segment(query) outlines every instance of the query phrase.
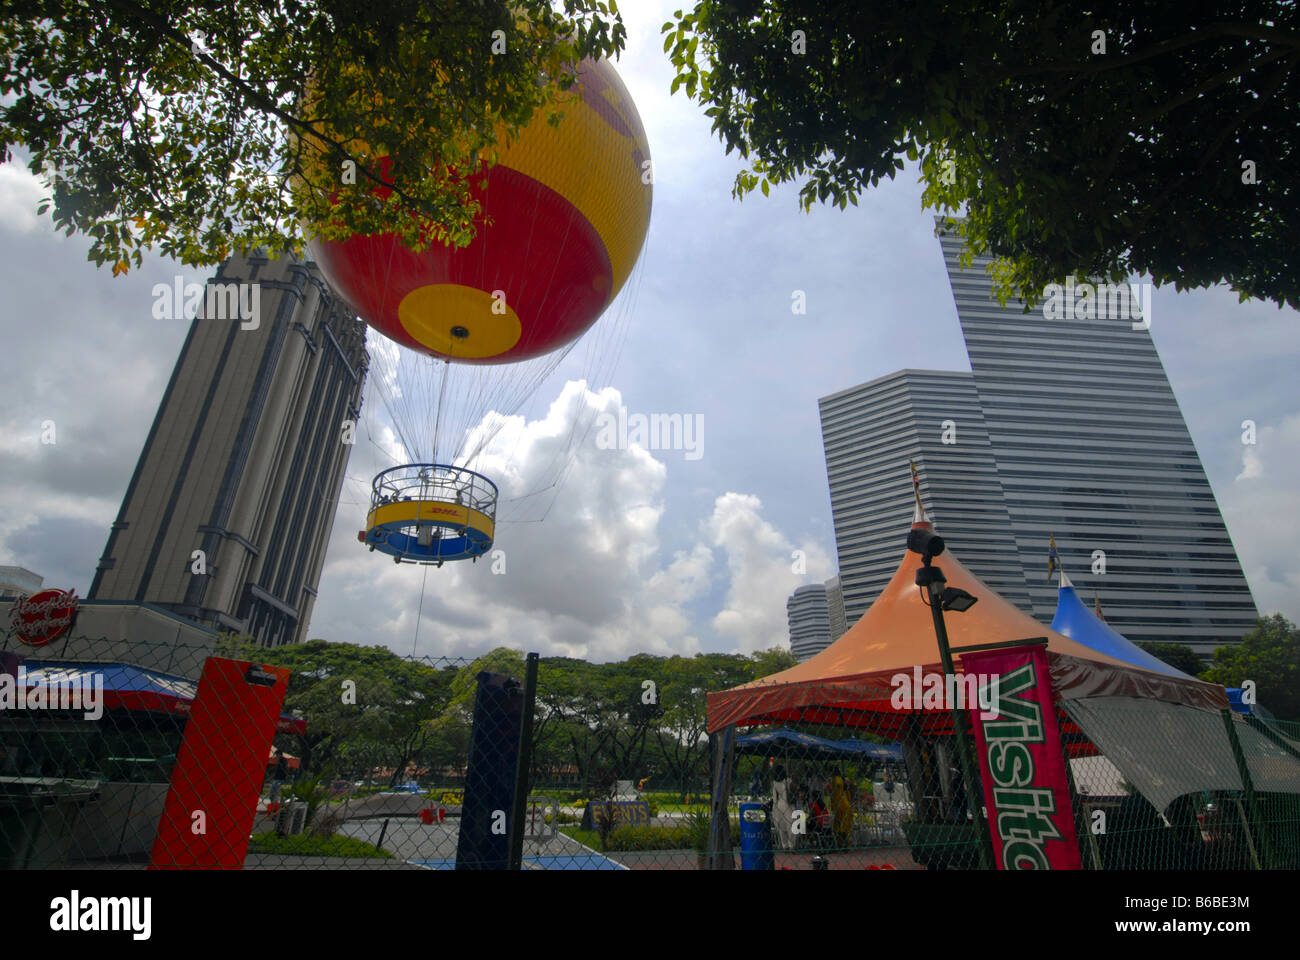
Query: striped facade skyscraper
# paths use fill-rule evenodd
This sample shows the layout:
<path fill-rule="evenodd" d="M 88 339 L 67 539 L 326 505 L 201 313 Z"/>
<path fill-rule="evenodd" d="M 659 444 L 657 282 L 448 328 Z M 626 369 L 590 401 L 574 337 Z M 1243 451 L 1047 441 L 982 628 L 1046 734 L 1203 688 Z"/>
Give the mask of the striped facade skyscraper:
<path fill-rule="evenodd" d="M 840 577 L 838 575 L 825 582 L 830 628 L 830 643 L 834 642 L 847 631 L 848 624 L 845 609 Z"/>
<path fill-rule="evenodd" d="M 787 600 L 787 615 L 789 628 L 791 653 L 800 661 L 805 661 L 831 644 L 830 615 L 825 584 L 809 584 L 797 588 Z"/>
<path fill-rule="evenodd" d="M 1081 319 L 1073 308 L 1060 317 L 1039 307 L 1026 314 L 1018 302 L 1002 308 L 993 297 L 987 258 L 977 258 L 967 270 L 958 265 L 962 239 L 950 234 L 940 240 L 982 410 L 988 428 L 1035 617 L 1050 623 L 1056 607 L 1057 589 L 1047 576 L 1049 538 L 1054 535 L 1062 565 L 1081 588 L 1098 591 L 1110 625 L 1134 642 L 1182 642 L 1204 651 L 1241 638 L 1254 624 L 1258 612 L 1212 490 L 1149 331 L 1151 323 L 1176 323 L 1176 317 L 1134 319 L 1111 303 L 1106 318 Z"/>
<path fill-rule="evenodd" d="M 1049 577 L 1049 541 L 1054 538 L 1061 564 L 1081 590 L 1097 593 L 1110 625 L 1134 642 L 1182 642 L 1201 652 L 1241 639 L 1259 615 L 1222 516 L 1147 327 L 1173 318 L 1139 319 L 1106 300 L 1102 318 L 1087 318 L 1083 311 L 999 306 L 982 257 L 965 270 L 959 265 L 960 237 L 939 237 L 972 372 L 902 371 L 821 399 L 820 406 L 840 569 L 850 626 L 874 599 L 894 570 L 913 505 L 907 460 L 915 456 L 921 476 L 921 492 L 936 527 L 975 575 L 1044 624 L 1051 623 L 1057 603 L 1057 587 Z"/>
<path fill-rule="evenodd" d="M 970 373 L 904 370 L 820 399 L 819 404 L 847 626 L 855 624 L 896 572 L 913 512 L 913 483 L 908 461 L 916 461 L 924 505 L 937 530 L 959 550 L 963 563 L 989 586 L 1023 608 L 1029 600 L 990 443 Z"/>

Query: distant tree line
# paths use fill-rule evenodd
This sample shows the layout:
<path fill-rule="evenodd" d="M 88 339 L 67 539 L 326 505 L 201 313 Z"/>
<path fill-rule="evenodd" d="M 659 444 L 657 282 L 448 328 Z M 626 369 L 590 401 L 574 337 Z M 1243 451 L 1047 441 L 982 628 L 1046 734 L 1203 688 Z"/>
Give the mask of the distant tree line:
<path fill-rule="evenodd" d="M 307 720 L 305 734 L 278 734 L 277 747 L 300 760 L 299 776 L 368 780 L 381 769 L 389 786 L 407 779 L 407 769 L 428 771 L 420 779 L 441 784 L 457 782 L 468 760 L 473 706 L 479 672 L 504 673 L 522 680 L 525 662 L 521 652 L 501 647 L 467 664 L 404 658 L 385 648 L 319 640 L 271 649 L 255 646 L 247 637 L 224 636 L 219 654 L 286 667 L 293 671 L 284 709 Z M 723 690 L 783 670 L 797 662 L 788 651 L 775 648 L 750 656 L 710 653 L 691 657 L 638 655 L 613 664 L 558 657 L 541 658 L 533 730 L 532 783 L 539 788 L 560 787 L 591 795 L 605 795 L 617 780 L 648 780 L 647 787 L 686 793 L 704 786 L 707 775 L 707 692 Z"/>
<path fill-rule="evenodd" d="M 247 638 L 226 635 L 218 654 L 283 666 L 293 671 L 284 709 L 307 720 L 304 734 L 277 734 L 277 747 L 300 760 L 300 776 L 370 781 L 381 770 L 387 785 L 397 785 L 415 768 L 426 783 L 457 783 L 468 760 L 473 705 L 480 671 L 524 677 L 524 658 L 521 652 L 501 647 L 471 662 L 409 659 L 384 648 L 318 640 L 271 649 L 259 648 Z M 715 653 L 666 657 L 639 655 L 611 664 L 559 657 L 541 658 L 533 729 L 531 782 L 539 789 L 569 789 L 589 796 L 606 794 L 617 780 L 647 781 L 647 788 L 688 793 L 707 785 L 707 695 L 781 671 L 797 662 L 787 650 L 774 648 L 749 656 Z M 1182 644 L 1142 644 L 1149 652 L 1185 673 L 1232 688 L 1253 680 L 1257 702 L 1281 720 L 1300 721 L 1300 628 L 1279 613 L 1261 619 L 1240 644 L 1218 648 L 1209 666 Z"/>
<path fill-rule="evenodd" d="M 1215 649 L 1212 664 L 1205 665 L 1190 647 L 1180 644 L 1145 643 L 1140 646 L 1169 665 L 1200 679 L 1227 687 L 1241 687 L 1246 680 L 1254 682 L 1256 700 L 1278 719 L 1300 722 L 1300 628 L 1280 613 L 1257 619 L 1256 626 L 1237 644 Z"/>

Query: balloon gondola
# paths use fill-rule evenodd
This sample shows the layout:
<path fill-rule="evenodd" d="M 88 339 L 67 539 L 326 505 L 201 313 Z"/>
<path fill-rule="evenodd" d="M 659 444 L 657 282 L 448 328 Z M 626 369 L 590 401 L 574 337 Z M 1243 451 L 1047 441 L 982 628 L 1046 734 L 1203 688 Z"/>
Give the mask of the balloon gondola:
<path fill-rule="evenodd" d="M 444 464 L 408 464 L 384 470 L 374 478 L 366 529 L 357 536 L 373 550 L 392 556 L 394 561 L 442 565 L 446 561 L 476 559 L 491 549 L 494 538 L 498 489 L 492 481 L 472 470 Z"/>

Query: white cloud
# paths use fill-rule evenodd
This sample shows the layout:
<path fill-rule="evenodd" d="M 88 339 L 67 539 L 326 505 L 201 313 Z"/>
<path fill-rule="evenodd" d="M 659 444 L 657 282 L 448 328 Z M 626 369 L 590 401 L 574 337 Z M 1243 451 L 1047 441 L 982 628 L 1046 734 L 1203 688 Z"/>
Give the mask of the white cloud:
<path fill-rule="evenodd" d="M 833 569 L 825 551 L 811 538 L 796 545 L 762 516 L 762 504 L 756 496 L 728 492 L 715 501 L 713 515 L 704 523 L 710 543 L 725 552 L 731 583 L 724 609 L 713 618 L 713 625 L 719 633 L 731 638 L 739 652 L 749 653 L 787 642 L 789 636 L 784 602 L 795 588 L 810 580 L 795 569 L 805 569 L 812 580 L 827 579 Z M 802 551 L 804 565 L 797 565 L 796 550 Z"/>
<path fill-rule="evenodd" d="M 1250 445 L 1243 445 L 1242 460 L 1242 469 L 1235 479 L 1239 481 L 1244 480 L 1255 479 L 1261 476 L 1263 471 L 1263 464 L 1254 447 Z"/>
<path fill-rule="evenodd" d="M 47 190 L 35 176 L 15 163 L 0 164 L 0 225 L 15 233 L 28 233 L 42 226 L 42 220 L 48 221 L 48 214 L 44 217 L 38 216 L 36 211 L 41 200 L 49 195 Z"/>
<path fill-rule="evenodd" d="M 1219 497 L 1221 506 L 1261 615 L 1281 612 L 1294 621 L 1300 621 L 1300 551 L 1295 538 L 1295 518 L 1300 516 L 1300 490 L 1294 480 L 1300 472 L 1300 411 L 1286 415 L 1274 423 L 1259 423 L 1256 445 L 1243 445 L 1243 469 L 1236 479 Z"/>
<path fill-rule="evenodd" d="M 792 542 L 762 517 L 758 498 L 732 492 L 717 498 L 712 515 L 697 525 L 706 541 L 664 547 L 660 532 L 668 467 L 637 445 L 623 450 L 597 448 L 594 432 L 581 429 L 602 412 L 616 413 L 623 399 L 613 387 L 593 392 L 584 383 L 569 381 L 540 420 L 509 417 L 473 467 L 495 481 L 502 492 L 496 543 L 506 572 L 494 574 L 492 558 L 430 569 L 393 564 L 380 554 L 361 549 L 354 532 L 362 510 L 354 504 L 343 507 L 313 617 L 311 635 L 336 640 L 385 643 L 401 652 L 457 656 L 473 655 L 502 644 L 544 653 L 610 661 L 643 652 L 687 655 L 719 646 L 694 632 L 695 623 L 709 620 L 692 609 L 707 605 L 716 579 L 715 547 L 727 556 L 726 608 L 712 620 L 739 650 L 761 650 L 786 639 L 784 598 L 803 580 L 790 573 Z M 814 543 L 804 543 L 810 571 L 828 570 L 826 554 Z M 547 496 L 526 496 L 558 484 Z M 418 646 L 415 635 L 417 614 L 421 620 Z M 420 588 L 428 575 L 421 612 Z"/>

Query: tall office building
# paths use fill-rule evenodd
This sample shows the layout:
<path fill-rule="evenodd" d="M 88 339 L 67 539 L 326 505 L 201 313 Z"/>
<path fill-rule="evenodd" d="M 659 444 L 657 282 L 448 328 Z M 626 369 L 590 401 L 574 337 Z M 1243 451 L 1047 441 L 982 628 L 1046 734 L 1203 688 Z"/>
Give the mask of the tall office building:
<path fill-rule="evenodd" d="M 942 235 L 941 244 L 971 367 L 971 374 L 904 371 L 822 399 L 821 411 L 840 566 L 850 623 L 880 591 L 882 571 L 894 569 L 912 505 L 905 459 L 918 450 L 923 495 L 937 527 L 975 574 L 1042 623 L 1051 623 L 1057 600 L 1056 584 L 1047 578 L 1049 537 L 1054 535 L 1061 561 L 1083 594 L 1097 590 L 1109 624 L 1135 642 L 1183 642 L 1202 652 L 1239 640 L 1254 625 L 1256 607 L 1204 470 L 1145 323 L 1135 322 L 1125 303 L 1107 299 L 1104 310 L 1056 312 L 997 304 L 983 257 L 964 270 L 958 264 L 961 239 Z M 955 427 L 955 444 L 943 443 L 941 420 Z"/>
<path fill-rule="evenodd" d="M 1121 303 L 1095 304 L 1093 309 L 1049 320 L 1041 306 L 1026 314 L 1020 304 L 997 305 L 983 257 L 964 270 L 957 263 L 962 240 L 950 234 L 940 239 L 981 406 L 994 443 L 997 465 L 1036 618 L 1050 623 L 1058 593 L 1046 576 L 1048 540 L 1054 534 L 1061 558 L 1080 589 L 1099 592 L 1110 625 L 1134 641 L 1187 643 L 1203 650 L 1240 639 L 1253 625 L 1258 613 L 1215 498 L 1148 329 L 1151 323 L 1177 323 L 1171 316 L 1135 322 Z M 1106 314 L 1105 318 L 1077 319 L 1084 312 Z"/>
<path fill-rule="evenodd" d="M 811 584 L 798 587 L 787 600 L 787 613 L 790 636 L 791 653 L 801 662 L 824 649 L 831 643 L 829 610 L 827 602 L 827 592 L 824 584 Z"/>
<path fill-rule="evenodd" d="M 909 461 L 916 461 L 924 504 L 938 531 L 959 548 L 963 563 L 993 589 L 1024 608 L 1029 600 L 992 449 L 971 374 L 955 372 L 904 370 L 819 400 L 845 613 L 848 626 L 855 624 L 896 572 L 915 504 Z"/>
<path fill-rule="evenodd" d="M 825 582 L 830 632 L 830 642 L 833 643 L 847 631 L 848 624 L 845 609 L 840 577 L 838 575 Z"/>
<path fill-rule="evenodd" d="M 314 264 L 285 256 L 275 260 L 252 256 L 227 260 L 208 287 L 205 304 L 192 323 L 95 574 L 88 599 L 153 603 L 202 624 L 249 634 L 266 647 L 301 641 L 309 620 L 351 446 L 345 440 L 344 422 L 358 418 L 366 369 L 365 326 L 345 303 L 332 295 Z"/>

